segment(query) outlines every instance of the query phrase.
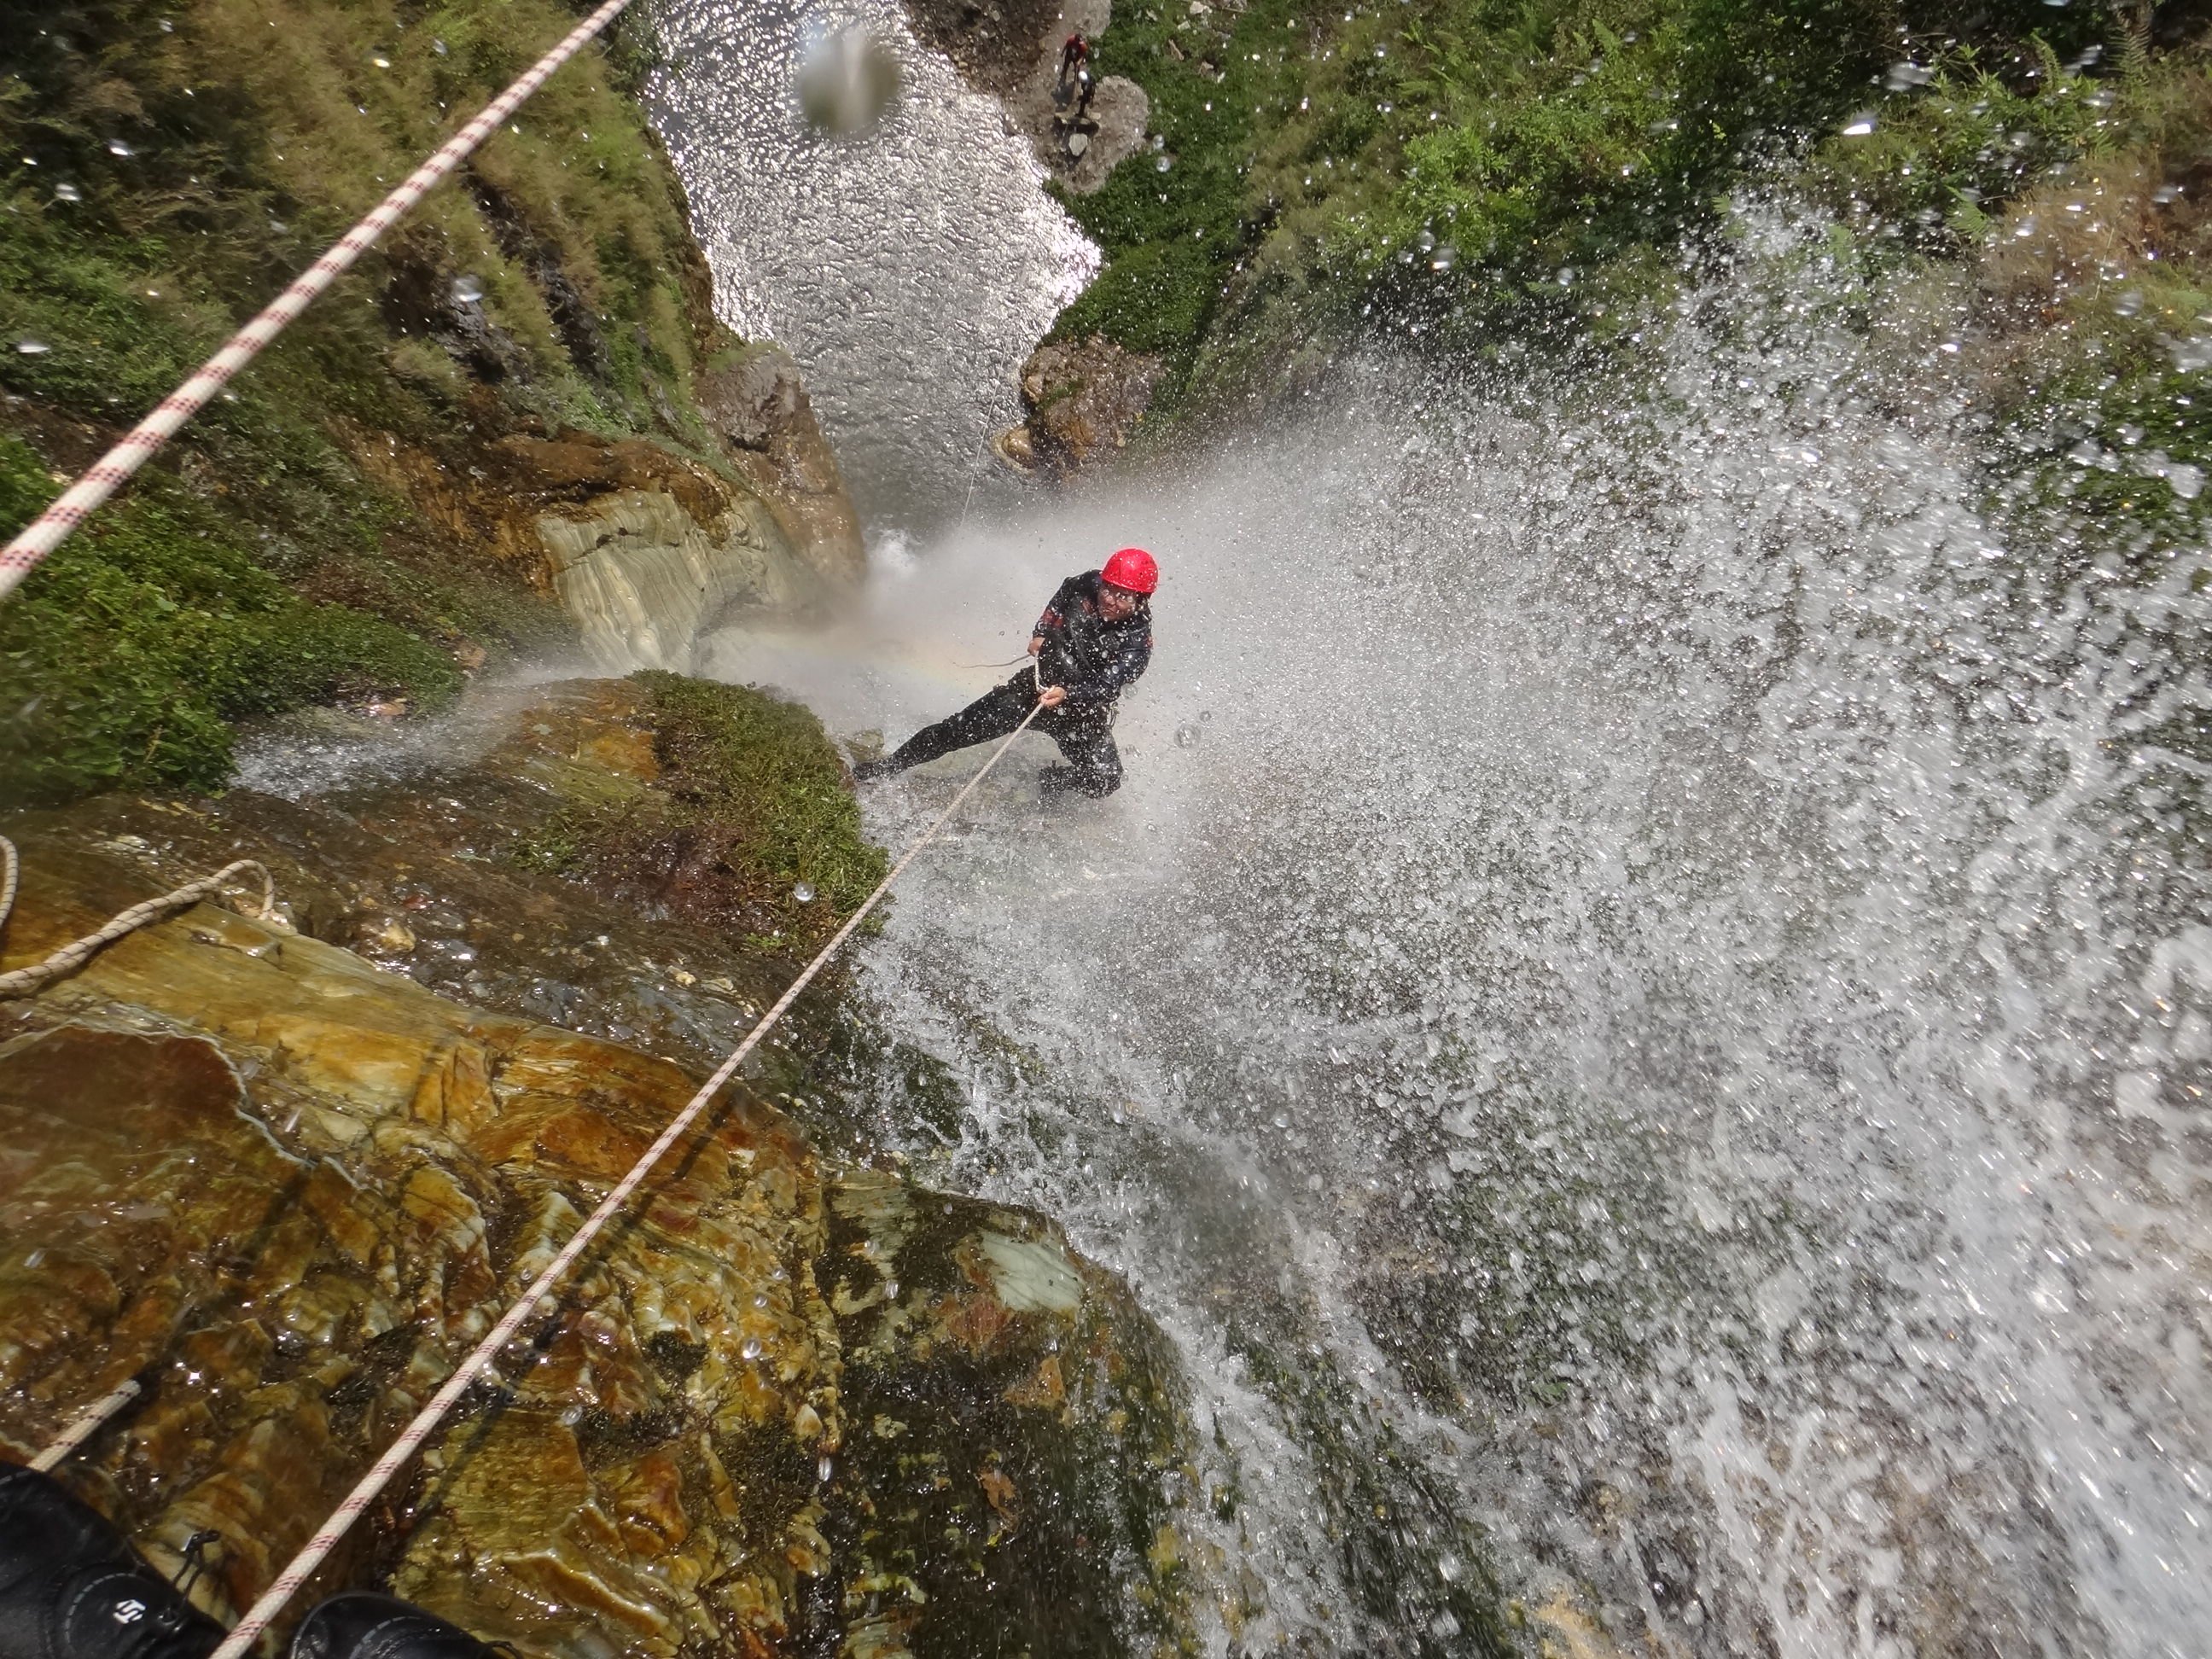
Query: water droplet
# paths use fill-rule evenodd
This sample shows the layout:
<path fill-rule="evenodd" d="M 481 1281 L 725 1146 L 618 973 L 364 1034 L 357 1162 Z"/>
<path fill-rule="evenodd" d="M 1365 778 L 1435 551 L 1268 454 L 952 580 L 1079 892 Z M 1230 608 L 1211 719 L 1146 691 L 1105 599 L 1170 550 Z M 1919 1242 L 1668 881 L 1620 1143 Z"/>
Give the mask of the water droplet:
<path fill-rule="evenodd" d="M 42 1264 L 46 1253 L 42 1247 L 33 1250 L 25 1259 L 23 1266 L 27 1269 L 35 1269 Z"/>
<path fill-rule="evenodd" d="M 1422 253 L 1427 253 L 1437 246 L 1437 238 L 1432 231 L 1425 228 L 1415 237 L 1415 246 Z"/>
<path fill-rule="evenodd" d="M 52 349 L 46 342 L 33 337 L 26 337 L 16 340 L 15 349 L 19 354 L 26 356 L 42 356 L 50 352 Z"/>
<path fill-rule="evenodd" d="M 73 184 L 63 183 L 56 185 L 54 191 L 54 198 L 64 203 L 76 203 L 82 200 L 82 191 Z"/>
<path fill-rule="evenodd" d="M 748 1360 L 754 1360 L 761 1357 L 763 1348 L 762 1342 L 758 1337 L 748 1336 L 741 1346 L 741 1357 Z"/>
<path fill-rule="evenodd" d="M 1164 173 L 1172 167 L 1172 158 L 1163 153 L 1156 160 L 1154 164 L 1157 171 Z"/>
<path fill-rule="evenodd" d="M 452 283 L 452 297 L 457 304 L 473 305 L 481 301 L 485 291 L 479 279 L 471 275 L 463 275 Z"/>
<path fill-rule="evenodd" d="M 1431 258 L 1431 269 L 1440 272 L 1448 271 L 1455 266 L 1460 253 L 1454 244 L 1443 243 L 1436 249 Z"/>
<path fill-rule="evenodd" d="M 2121 317 L 2132 317 L 2139 313 L 2144 302 L 2143 295 L 2139 289 L 2131 288 L 2122 292 L 2114 298 L 2112 308 Z"/>
<path fill-rule="evenodd" d="M 2185 500 L 2195 500 L 2203 488 L 2204 475 L 2200 468 L 2186 463 L 2173 463 L 2166 467 L 2164 477 L 2176 495 Z"/>
<path fill-rule="evenodd" d="M 886 1279 L 884 1288 L 885 1299 L 889 1301 L 896 1301 L 900 1291 L 900 1283 L 896 1278 Z"/>
<path fill-rule="evenodd" d="M 1176 729 L 1175 738 L 1177 746 L 1186 749 L 1194 747 L 1200 739 L 1200 730 L 1195 723 L 1185 722 Z"/>
<path fill-rule="evenodd" d="M 889 110 L 897 97 L 902 76 L 896 56 L 869 28 L 850 26 L 818 36 L 805 49 L 797 74 L 797 91 L 802 115 L 817 131 L 848 137 L 873 126 Z"/>
<path fill-rule="evenodd" d="M 119 139 L 110 139 L 106 147 L 110 154 L 120 157 L 128 158 L 135 154 L 133 148 L 126 143 Z"/>
<path fill-rule="evenodd" d="M 1842 136 L 1856 137 L 1870 135 L 1876 130 L 1877 119 L 1874 112 L 1870 111 L 1860 112 L 1842 128 Z"/>
<path fill-rule="evenodd" d="M 1903 91 L 1927 85 L 1934 78 L 1935 71 L 1931 69 L 1906 60 L 1895 63 L 1889 66 L 1885 80 L 1886 89 L 1893 92 Z"/>
<path fill-rule="evenodd" d="M 801 880 L 793 888 L 793 896 L 797 902 L 803 904 L 811 902 L 817 896 L 817 890 L 811 884 Z"/>
<path fill-rule="evenodd" d="M 831 1478 L 833 1468 L 833 1460 L 826 1455 L 818 1459 L 817 1468 L 817 1480 L 822 1483 L 827 1483 Z"/>
<path fill-rule="evenodd" d="M 388 57 L 380 54 L 372 57 L 371 61 L 373 65 L 381 70 L 388 70 L 391 66 L 391 61 Z"/>

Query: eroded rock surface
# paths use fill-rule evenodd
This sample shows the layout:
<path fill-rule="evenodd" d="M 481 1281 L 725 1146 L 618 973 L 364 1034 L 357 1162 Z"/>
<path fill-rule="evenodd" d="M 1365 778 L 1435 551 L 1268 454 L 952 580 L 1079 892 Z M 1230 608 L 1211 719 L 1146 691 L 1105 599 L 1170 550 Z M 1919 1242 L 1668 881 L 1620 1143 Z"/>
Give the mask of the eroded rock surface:
<path fill-rule="evenodd" d="M 695 1077 L 759 1006 L 738 985 L 746 953 L 678 919 L 643 926 L 635 909 L 502 859 L 485 827 L 530 805 L 653 790 L 661 769 L 636 682 L 554 687 L 486 715 L 466 795 L 459 772 L 363 781 L 339 804 L 235 793 L 219 803 L 113 801 L 1 823 L 25 848 L 23 897 L 0 943 L 0 969 L 21 965 L 137 900 L 242 851 L 269 860 L 299 925 L 380 952 L 375 963 L 328 939 L 205 905 L 122 941 L 33 1001 L 0 1004 L 0 1440 L 21 1456 L 121 1376 L 141 1376 L 150 1394 L 68 1466 L 68 1478 L 168 1567 L 199 1529 L 222 1534 L 202 1603 L 226 1616 L 246 1603 L 693 1090 Z M 793 1121 L 755 1089 L 735 1087 L 579 1269 L 554 1313 L 505 1356 L 501 1390 L 483 1389 L 352 1540 L 325 1583 L 382 1583 L 524 1655 L 1151 1653 L 1191 1644 L 1186 1424 L 1171 1357 L 1119 1282 L 1076 1256 L 1041 1217 L 913 1188 L 893 1171 L 826 1164 Z M 684 1066 L 536 1017 L 530 988 L 574 952 L 599 964 L 582 1000 L 635 1020 Z M 477 978 L 502 1011 L 438 996 L 409 973 L 444 986 Z M 769 1076 L 803 1089 L 804 1054 L 785 1051 Z M 753 946 L 759 990 L 778 981 L 773 949 Z"/>
<path fill-rule="evenodd" d="M 1131 351 L 1096 335 L 1082 341 L 1048 343 L 1038 348 L 1024 367 L 1020 386 L 1027 421 L 1000 435 L 995 447 L 1003 459 L 1021 469 L 1042 468 L 1055 474 L 1068 474 L 1123 447 L 1148 406 L 1163 365 L 1157 358 Z"/>

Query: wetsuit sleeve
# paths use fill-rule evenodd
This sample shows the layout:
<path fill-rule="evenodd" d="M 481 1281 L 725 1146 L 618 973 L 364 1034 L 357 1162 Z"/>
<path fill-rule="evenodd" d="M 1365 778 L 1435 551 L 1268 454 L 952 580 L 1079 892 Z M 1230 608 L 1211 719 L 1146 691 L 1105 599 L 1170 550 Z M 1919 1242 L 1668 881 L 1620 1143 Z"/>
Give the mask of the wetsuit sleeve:
<path fill-rule="evenodd" d="M 1109 661 L 1096 673 L 1066 688 L 1071 701 L 1080 702 L 1103 702 L 1111 701 L 1139 678 L 1148 665 L 1152 646 L 1151 629 L 1147 628 L 1133 634 Z"/>
<path fill-rule="evenodd" d="M 1061 631 L 1074 599 L 1075 579 L 1068 579 L 1060 584 L 1033 629 L 1033 635 L 1049 638 Z"/>

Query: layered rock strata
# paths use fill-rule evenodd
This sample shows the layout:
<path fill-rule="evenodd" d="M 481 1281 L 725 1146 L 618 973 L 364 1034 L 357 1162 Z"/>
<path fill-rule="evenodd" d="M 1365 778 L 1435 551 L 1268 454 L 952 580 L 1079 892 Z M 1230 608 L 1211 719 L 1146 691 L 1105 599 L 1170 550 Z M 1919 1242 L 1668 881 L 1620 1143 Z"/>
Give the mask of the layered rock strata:
<path fill-rule="evenodd" d="M 750 1089 L 734 1086 L 577 1271 L 553 1310 L 361 1528 L 321 1584 L 382 1583 L 524 1655 L 1122 1653 L 1187 1647 L 1193 1550 L 1174 1487 L 1188 1443 L 1171 1356 L 1118 1281 L 1078 1257 L 1041 1217 L 912 1188 L 895 1170 L 826 1164 L 791 1117 Z M 441 997 L 402 973 L 289 927 L 204 905 L 125 939 L 34 1000 L 0 1007 L 0 1446 L 21 1457 L 120 1377 L 146 1380 L 149 1395 L 66 1467 L 67 1478 L 167 1567 L 204 1528 L 223 1540 L 198 1599 L 222 1616 L 245 1605 L 692 1091 L 694 1071 L 623 1044 Z M 0 945 L 0 968 L 20 965 L 171 881 L 171 863 L 247 837 L 204 805 L 145 802 L 0 825 L 25 842 L 24 893 Z M 485 757 L 567 789 L 648 787 L 652 763 L 620 699 L 581 692 L 509 712 Z M 395 960 L 438 943 L 399 918 L 477 908 L 469 935 L 522 957 L 562 947 L 494 913 L 516 871 L 448 888 L 441 873 L 497 861 L 422 851 L 406 872 L 428 902 L 374 930 Z M 343 896 L 396 873 L 359 866 L 376 827 L 268 849 L 302 927 L 332 933 L 369 922 Z M 701 988 L 702 974 L 665 962 L 630 1007 Z M 743 1002 L 727 988 L 666 1030 Z M 705 942 L 678 927 L 671 942 L 710 969 Z M 505 970 L 486 982 L 515 997 L 527 976 Z M 285 803 L 296 832 L 322 807 Z"/>

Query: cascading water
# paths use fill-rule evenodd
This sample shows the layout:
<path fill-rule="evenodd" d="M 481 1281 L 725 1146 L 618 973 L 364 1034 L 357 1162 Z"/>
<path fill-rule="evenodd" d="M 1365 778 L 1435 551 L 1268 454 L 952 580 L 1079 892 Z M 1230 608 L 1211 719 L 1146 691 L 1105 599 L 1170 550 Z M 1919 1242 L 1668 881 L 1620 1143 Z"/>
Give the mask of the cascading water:
<path fill-rule="evenodd" d="M 1038 1205 L 1129 1278 L 1183 1348 L 1218 1445 L 1201 1480 L 1218 1520 L 1225 1651 L 1483 1652 L 1481 1559 L 1534 1610 L 1569 1584 L 1617 1632 L 1695 1654 L 2195 1654 L 2212 1625 L 2207 1085 L 2212 997 L 2196 763 L 2167 744 L 2204 708 L 2199 550 L 2148 547 L 2130 570 L 2080 554 L 2057 520 L 2002 515 L 2008 477 L 1972 404 L 1972 337 L 1937 306 L 1875 341 L 1852 327 L 1817 233 L 1750 212 L 1736 268 L 1647 330 L 1647 368 L 1575 387 L 1370 358 L 1296 420 L 1187 465 L 999 517 L 880 568 L 866 615 L 828 635 L 723 635 L 716 671 L 799 690 L 839 728 L 902 734 L 982 688 L 1058 577 L 1133 539 L 1162 556 L 1158 659 L 1120 724 L 1130 782 L 1109 802 L 1041 811 L 1018 764 L 910 882 L 866 972 L 904 1035 L 952 1066 L 966 1105 L 941 1132 L 888 1112 L 878 1129 L 949 1182 Z M 871 796 L 886 841 L 940 802 L 975 757 L 945 761 Z"/>
<path fill-rule="evenodd" d="M 773 336 L 795 355 L 863 516 L 879 533 L 915 527 L 963 508 L 988 459 L 988 434 L 1020 418 L 1015 385 L 1021 362 L 1097 267 L 1098 252 L 1040 188 L 1043 176 L 1025 141 L 1009 132 L 997 101 L 963 89 L 949 63 L 916 44 L 896 0 L 684 0 L 657 8 L 654 25 L 674 67 L 654 79 L 651 111 L 685 179 L 697 234 L 715 271 L 717 310 L 740 333 Z M 896 56 L 905 89 L 866 134 L 842 138 L 811 129 L 794 91 L 808 45 L 836 30 L 858 31 Z"/>

